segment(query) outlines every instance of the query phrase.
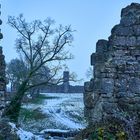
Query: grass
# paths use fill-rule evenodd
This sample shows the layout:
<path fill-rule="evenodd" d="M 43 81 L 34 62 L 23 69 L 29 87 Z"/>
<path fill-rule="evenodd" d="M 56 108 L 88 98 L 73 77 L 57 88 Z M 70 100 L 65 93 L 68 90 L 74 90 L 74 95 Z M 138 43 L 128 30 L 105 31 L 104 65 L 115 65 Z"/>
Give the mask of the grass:
<path fill-rule="evenodd" d="M 35 110 L 30 109 L 30 110 L 25 108 L 21 108 L 20 113 L 20 119 L 24 120 L 22 121 L 38 120 L 41 119 L 39 120 L 46 118 L 46 115 L 42 113 L 39 109 L 33 109 Z M 55 99 L 60 97 L 56 97 L 52 96 L 54 97 L 50 96 L 47 96 L 47 93 L 46 95 L 42 94 L 38 94 L 38 96 L 33 98 L 34 99 L 29 100 L 28 103 L 31 104 L 29 103 L 34 104 L 42 104 L 43 101 L 49 99 Z"/>
<path fill-rule="evenodd" d="M 38 120 L 46 118 L 46 115 L 42 113 L 39 109 L 31 110 L 23 108 L 21 108 L 20 114 L 20 118 L 24 119 L 22 120 L 24 121 L 34 120 L 32 119 L 37 120 Z"/>

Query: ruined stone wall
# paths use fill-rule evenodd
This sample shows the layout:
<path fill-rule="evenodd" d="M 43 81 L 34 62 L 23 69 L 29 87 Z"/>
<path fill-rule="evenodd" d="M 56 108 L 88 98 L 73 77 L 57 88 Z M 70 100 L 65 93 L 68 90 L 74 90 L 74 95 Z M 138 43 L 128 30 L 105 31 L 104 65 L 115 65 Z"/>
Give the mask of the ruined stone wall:
<path fill-rule="evenodd" d="M 0 45 L 0 116 L 1 118 L 1 114 L 3 109 L 5 105 L 5 98 L 4 100 L 5 97 L 6 83 L 5 69 L 6 67 L 3 53 L 2 48 Z M 1 42 L 2 37 L 3 39 L 3 36 L 1 32 L 1 28 L 0 30 L 0 44 Z M 2 20 L 0 18 L 0 26 L 2 24 Z M 0 3 L 0 7 L 1 9 L 1 5 Z M 1 16 L 1 12 L 0 10 L 0 14 Z"/>
<path fill-rule="evenodd" d="M 91 55 L 91 65 L 94 66 L 94 78 L 90 82 L 86 82 L 84 87 L 85 87 L 84 97 L 85 111 L 85 117 L 87 118 L 89 125 L 96 124 L 97 122 L 101 122 L 109 117 L 113 117 L 119 120 L 126 122 L 126 125 L 130 125 L 130 121 L 135 117 L 140 114 L 140 4 L 132 3 L 132 4 L 121 10 L 121 19 L 119 24 L 113 27 L 111 31 L 111 35 L 108 40 L 99 40 L 96 45 L 96 52 Z"/>
<path fill-rule="evenodd" d="M 5 71 L 5 62 L 3 53 L 2 48 L 0 45 L 0 95 L 4 90 L 5 92 L 6 84 Z M 0 30 L 0 41 L 1 43 L 1 39 L 3 38 L 3 36 L 1 32 L 1 28 Z M 0 26 L 2 24 L 2 20 L 0 18 Z M 1 5 L 0 3 L 0 7 L 1 9 Z M 1 16 L 1 12 L 0 10 L 0 14 Z"/>
<path fill-rule="evenodd" d="M 2 47 L 0 47 L 0 92 L 1 92 L 5 91 L 6 85 L 5 72 L 5 63 L 4 56 L 2 51 Z"/>

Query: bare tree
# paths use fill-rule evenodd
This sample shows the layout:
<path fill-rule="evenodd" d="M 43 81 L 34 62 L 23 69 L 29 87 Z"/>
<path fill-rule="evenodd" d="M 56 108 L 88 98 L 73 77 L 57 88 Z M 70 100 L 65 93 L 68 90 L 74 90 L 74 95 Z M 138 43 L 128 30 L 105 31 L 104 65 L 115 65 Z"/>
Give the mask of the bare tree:
<path fill-rule="evenodd" d="M 49 18 L 48 18 L 42 22 L 40 20 L 36 20 L 30 23 L 26 22 L 26 21 L 23 17 L 23 14 L 16 18 L 10 16 L 8 19 L 8 24 L 12 27 L 17 31 L 19 35 L 17 39 L 16 40 L 16 49 L 17 51 L 20 55 L 20 59 L 25 62 L 28 70 L 26 75 L 24 75 L 24 80 L 21 82 L 19 87 L 15 95 L 12 99 L 10 103 L 5 109 L 3 115 L 3 117 L 7 117 L 12 121 L 17 122 L 23 97 L 28 90 L 32 88 L 40 86 L 45 84 L 49 85 L 56 84 L 62 82 L 62 78 L 58 78 L 59 76 L 58 72 L 62 69 L 63 61 L 67 60 L 72 59 L 73 56 L 67 51 L 66 46 L 70 46 L 73 40 L 72 31 L 70 26 L 65 26 L 64 28 L 61 24 L 58 28 L 52 27 L 56 25 L 54 25 L 54 21 Z M 49 68 L 51 75 L 44 80 L 40 81 L 33 82 L 34 77 L 36 77 L 41 74 L 40 73 L 42 68 L 47 66 Z"/>

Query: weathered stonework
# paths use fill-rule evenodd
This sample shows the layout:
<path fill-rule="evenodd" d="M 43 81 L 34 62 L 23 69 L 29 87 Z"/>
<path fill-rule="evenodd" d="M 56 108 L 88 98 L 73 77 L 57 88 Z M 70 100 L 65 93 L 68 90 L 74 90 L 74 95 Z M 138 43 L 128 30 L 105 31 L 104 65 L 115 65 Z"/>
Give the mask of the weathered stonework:
<path fill-rule="evenodd" d="M 140 127 L 139 116 L 140 116 L 140 4 L 132 3 L 132 4 L 123 9 L 121 13 L 121 19 L 120 24 L 114 26 L 111 32 L 111 35 L 108 40 L 99 40 L 96 45 L 96 53 L 91 54 L 91 65 L 94 66 L 94 79 L 91 79 L 91 81 L 85 83 L 84 101 L 85 107 L 85 116 L 87 119 L 90 126 L 103 121 L 109 118 L 115 118 L 126 125 L 126 129 L 130 129 L 127 136 L 131 137 L 134 135 L 140 135 L 135 129 L 135 125 L 139 125 L 136 127 Z"/>
<path fill-rule="evenodd" d="M 4 106 L 4 99 L 6 87 L 6 77 L 5 70 L 6 66 L 4 58 L 5 58 L 3 54 L 2 48 L 0 45 L 0 115 L 1 117 L 1 112 Z M 3 36 L 1 32 L 1 28 L 0 30 L 0 41 L 3 37 Z M 0 26 L 2 24 L 2 20 L 0 18 Z M 1 9 L 1 4 L 0 7 Z M 0 13 L 1 15 L 1 10 Z"/>
<path fill-rule="evenodd" d="M 4 57 L 2 50 L 2 47 L 0 47 L 0 92 L 4 92 L 6 87 L 6 83 L 5 74 L 5 66 L 6 68 Z"/>

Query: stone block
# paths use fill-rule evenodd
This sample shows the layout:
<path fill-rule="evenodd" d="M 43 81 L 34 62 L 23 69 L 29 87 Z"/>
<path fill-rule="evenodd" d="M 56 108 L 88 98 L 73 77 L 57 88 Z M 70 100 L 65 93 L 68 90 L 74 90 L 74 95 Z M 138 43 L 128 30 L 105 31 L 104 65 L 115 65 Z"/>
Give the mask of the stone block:
<path fill-rule="evenodd" d="M 96 62 L 95 53 L 92 53 L 90 60 L 91 63 L 90 63 L 92 66 L 95 65 Z"/>
<path fill-rule="evenodd" d="M 116 73 L 116 71 L 117 73 L 116 68 L 109 68 L 105 67 L 103 71 L 100 72 L 109 73 Z"/>
<path fill-rule="evenodd" d="M 123 16 L 121 19 L 120 24 L 124 26 L 128 26 L 135 25 L 137 23 L 138 19 L 132 15 L 130 16 Z M 130 14 L 131 14 L 131 13 L 130 12 Z"/>
<path fill-rule="evenodd" d="M 114 64 L 109 62 L 105 62 L 104 64 L 106 68 L 116 68 L 116 64 L 115 66 Z"/>
<path fill-rule="evenodd" d="M 125 56 L 126 55 L 130 55 L 130 51 L 128 50 L 114 50 L 116 51 L 112 52 L 112 56 L 115 57 L 120 57 L 118 58 Z"/>
<path fill-rule="evenodd" d="M 133 56 L 137 56 L 135 57 L 140 56 L 140 50 L 131 50 L 131 55 Z"/>
<path fill-rule="evenodd" d="M 84 115 L 88 123 L 92 123 L 92 109 L 90 109 L 86 107 L 84 109 Z"/>
<path fill-rule="evenodd" d="M 111 78 L 116 79 L 117 75 L 116 73 L 101 73 L 102 77 L 105 78 Z"/>
<path fill-rule="evenodd" d="M 93 90 L 93 81 L 92 80 L 89 82 L 85 82 L 84 85 L 84 89 L 85 93 L 88 92 L 92 92 Z"/>
<path fill-rule="evenodd" d="M 140 65 L 138 64 L 137 64 L 133 65 L 133 66 L 135 70 L 135 72 L 140 72 Z"/>
<path fill-rule="evenodd" d="M 124 65 L 126 65 L 126 61 L 123 59 L 119 58 L 115 58 L 112 60 L 112 64 L 116 65 L 116 67 Z"/>
<path fill-rule="evenodd" d="M 110 94 L 108 93 L 113 93 L 114 87 L 114 79 L 108 78 L 102 78 L 101 81 L 101 93 L 105 93 Z"/>
<path fill-rule="evenodd" d="M 101 80 L 97 78 L 95 78 L 93 84 L 93 91 L 95 92 L 99 92 L 97 93 L 101 92 Z"/>
<path fill-rule="evenodd" d="M 116 98 L 122 98 L 126 97 L 126 91 L 124 92 L 118 92 L 117 90 L 117 93 L 115 95 Z"/>
<path fill-rule="evenodd" d="M 122 59 L 126 61 L 128 64 L 128 62 L 132 62 L 134 65 L 136 62 L 136 58 L 133 56 L 123 56 Z"/>
<path fill-rule="evenodd" d="M 126 66 L 125 69 L 124 73 L 130 73 L 128 74 L 132 73 L 135 73 L 135 67 L 132 65 L 128 65 L 130 66 Z"/>
<path fill-rule="evenodd" d="M 95 104 L 94 99 L 94 93 L 92 92 L 88 92 L 84 93 L 84 103 L 85 107 L 89 108 L 93 108 Z"/>
<path fill-rule="evenodd" d="M 133 36 L 134 34 L 133 28 L 131 27 L 125 27 L 119 24 L 119 25 L 114 26 L 111 31 L 112 35 L 121 36 Z"/>
<path fill-rule="evenodd" d="M 115 46 L 125 46 L 126 44 L 125 38 L 126 39 L 124 36 L 112 36 L 110 39 L 111 44 L 113 44 Z"/>
<path fill-rule="evenodd" d="M 125 79 L 116 79 L 115 82 L 115 91 L 120 92 L 126 92 L 128 87 L 127 86 L 127 80 Z"/>
<path fill-rule="evenodd" d="M 103 53 L 104 54 L 93 53 L 91 56 L 91 65 L 95 65 L 97 63 L 102 63 L 106 61 L 108 57 L 108 55 L 107 55 Z"/>
<path fill-rule="evenodd" d="M 108 41 L 106 40 L 98 40 L 98 42 L 96 44 L 96 52 L 99 53 L 103 53 L 108 51 Z"/>
<path fill-rule="evenodd" d="M 114 110 L 116 109 L 116 105 L 117 104 L 113 103 L 104 102 L 103 105 L 103 109 L 105 113 L 109 114 L 113 114 L 115 111 Z"/>
<path fill-rule="evenodd" d="M 140 46 L 140 37 L 137 37 L 137 38 L 136 42 L 137 40 L 136 45 L 139 46 Z"/>
<path fill-rule="evenodd" d="M 2 47 L 0 45 L 0 54 L 3 54 Z"/>
<path fill-rule="evenodd" d="M 134 97 L 133 99 L 136 104 L 140 104 L 140 97 Z"/>
<path fill-rule="evenodd" d="M 133 29 L 135 36 L 140 36 L 140 25 L 135 25 L 134 24 Z"/>
<path fill-rule="evenodd" d="M 117 45 L 113 45 L 112 49 L 116 51 L 117 50 L 128 50 L 128 47 L 126 46 L 119 45 L 115 46 Z"/>
<path fill-rule="evenodd" d="M 125 40 L 126 46 L 136 46 L 137 44 L 136 39 L 137 38 L 133 36 L 131 37 L 126 37 Z"/>
<path fill-rule="evenodd" d="M 113 36 L 110 41 L 111 41 L 114 46 L 133 46 L 137 45 L 136 41 L 136 37 L 134 36 L 129 37 L 121 36 Z"/>
<path fill-rule="evenodd" d="M 133 93 L 139 93 L 140 95 L 140 78 L 131 78 L 129 82 L 129 91 Z"/>

